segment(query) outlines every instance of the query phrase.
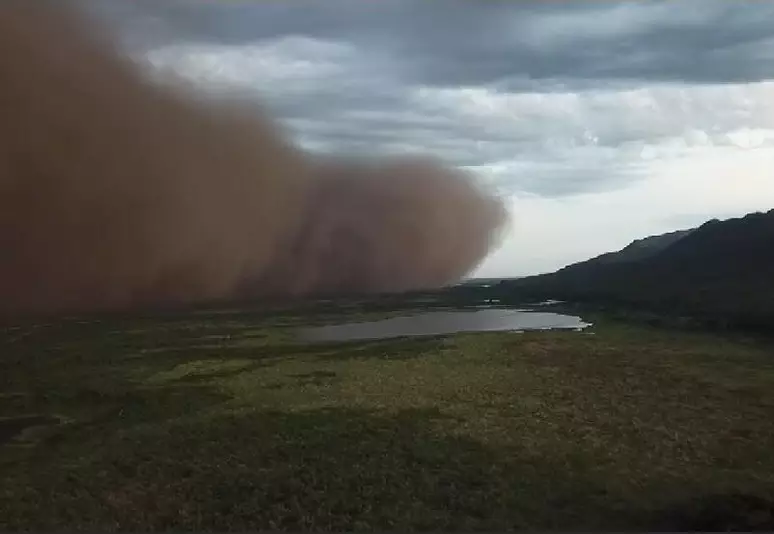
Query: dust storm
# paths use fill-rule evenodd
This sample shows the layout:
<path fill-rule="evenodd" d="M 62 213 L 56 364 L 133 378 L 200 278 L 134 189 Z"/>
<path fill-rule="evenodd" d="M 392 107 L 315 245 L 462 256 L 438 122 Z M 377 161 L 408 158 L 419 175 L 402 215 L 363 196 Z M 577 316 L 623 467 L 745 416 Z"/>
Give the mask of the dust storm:
<path fill-rule="evenodd" d="M 170 85 L 155 84 L 89 20 L 52 2 L 5 1 L 0 9 L 0 189 L 0 315 L 112 310 L 214 300 L 348 293 L 394 292 L 441 286 L 458 280 L 477 266 L 498 241 L 509 215 L 499 197 L 481 187 L 474 176 L 426 157 L 323 157 L 305 152 L 266 114 L 229 101 L 205 101 Z"/>

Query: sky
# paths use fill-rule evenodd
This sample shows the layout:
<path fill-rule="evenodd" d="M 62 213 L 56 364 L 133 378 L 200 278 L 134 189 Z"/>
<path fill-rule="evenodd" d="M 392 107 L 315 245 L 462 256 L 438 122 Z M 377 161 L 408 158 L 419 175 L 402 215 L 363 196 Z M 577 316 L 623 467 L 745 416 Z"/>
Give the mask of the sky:
<path fill-rule="evenodd" d="M 133 57 L 154 71 L 182 76 L 205 91 L 226 91 L 264 104 L 298 143 L 312 151 L 355 154 L 428 153 L 471 171 L 505 198 L 513 217 L 504 241 L 473 274 L 482 277 L 520 276 L 545 272 L 627 245 L 631 240 L 774 207 L 774 23 L 774 3 L 749 0 L 551 1 L 469 0 L 92 0 L 87 6 L 105 20 Z"/>

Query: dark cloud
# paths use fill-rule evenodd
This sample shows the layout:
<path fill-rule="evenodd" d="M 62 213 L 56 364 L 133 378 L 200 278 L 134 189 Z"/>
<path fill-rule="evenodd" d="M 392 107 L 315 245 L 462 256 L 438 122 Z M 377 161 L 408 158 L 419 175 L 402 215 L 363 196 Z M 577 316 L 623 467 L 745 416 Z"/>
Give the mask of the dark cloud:
<path fill-rule="evenodd" d="M 183 0 L 122 2 L 108 1 L 118 6 L 112 18 L 117 21 L 134 12 L 131 24 L 148 34 L 162 35 L 162 26 L 177 39 L 234 44 L 273 39 L 287 34 L 348 41 L 359 47 L 385 49 L 401 59 L 405 77 L 419 83 L 441 85 L 490 83 L 519 76 L 525 79 L 590 79 L 672 80 L 706 82 L 736 82 L 766 79 L 774 72 L 774 4 L 767 2 L 729 2 L 725 0 L 699 0 L 606 2 L 526 2 L 492 1 L 471 3 L 466 0 L 444 0 L 443 4 L 405 0 L 365 3 L 359 0 L 234 1 L 226 6 L 219 0 Z"/>
<path fill-rule="evenodd" d="M 262 99 L 305 147 L 319 152 L 384 153 L 426 152 L 491 177 L 505 190 L 520 194 L 560 197 L 625 187 L 644 177 L 643 157 L 675 156 L 685 144 L 727 145 L 746 128 L 772 129 L 769 88 L 746 89 L 742 82 L 768 80 L 774 71 L 774 3 L 715 0 L 534 2 L 449 0 L 438 1 L 286 0 L 165 0 L 79 0 L 121 28 L 128 46 L 158 68 L 177 71 L 206 89 L 214 82 Z"/>

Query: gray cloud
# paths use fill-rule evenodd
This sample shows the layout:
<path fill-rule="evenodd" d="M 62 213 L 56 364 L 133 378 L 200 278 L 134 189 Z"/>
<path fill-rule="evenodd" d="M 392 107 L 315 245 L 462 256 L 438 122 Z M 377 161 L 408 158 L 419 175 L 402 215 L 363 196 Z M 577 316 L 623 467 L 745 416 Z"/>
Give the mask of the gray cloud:
<path fill-rule="evenodd" d="M 774 3 L 713 0 L 554 2 L 469 1 L 465 0 L 365 2 L 358 0 L 233 1 L 205 0 L 100 0 L 84 4 L 119 28 L 128 47 L 160 70 L 173 71 L 213 91 L 233 90 L 249 98 L 261 97 L 304 146 L 320 152 L 429 152 L 457 165 L 469 167 L 511 193 L 555 197 L 623 188 L 648 176 L 648 162 L 699 147 L 769 143 L 766 132 L 774 128 L 774 95 L 771 85 L 739 85 L 774 78 Z"/>
<path fill-rule="evenodd" d="M 729 2 L 725 0 L 683 0 L 556 2 L 514 2 L 498 0 L 472 4 L 466 0 L 429 1 L 397 0 L 377 3 L 354 0 L 334 0 L 322 3 L 315 0 L 249 2 L 236 0 L 225 5 L 217 0 L 138 0 L 132 3 L 102 0 L 102 13 L 132 29 L 160 37 L 163 28 L 175 39 L 235 45 L 293 35 L 340 40 L 366 49 L 377 48 L 402 58 L 403 74 L 413 82 L 438 85 L 482 84 L 515 78 L 538 80 L 609 79 L 698 81 L 703 82 L 737 82 L 767 79 L 774 70 L 774 28 L 770 23 L 774 14 L 774 4 L 766 2 Z"/>

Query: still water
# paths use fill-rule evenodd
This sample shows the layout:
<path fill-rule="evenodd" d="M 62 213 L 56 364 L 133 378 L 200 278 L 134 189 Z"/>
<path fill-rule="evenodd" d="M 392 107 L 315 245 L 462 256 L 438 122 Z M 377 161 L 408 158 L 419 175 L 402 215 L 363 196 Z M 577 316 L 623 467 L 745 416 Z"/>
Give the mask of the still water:
<path fill-rule="evenodd" d="M 463 332 L 515 331 L 559 329 L 580 330 L 590 325 L 578 317 L 559 314 L 505 309 L 482 309 L 471 311 L 441 311 L 394 317 L 378 321 L 349 323 L 306 328 L 300 331 L 300 338 L 309 341 L 337 341 L 382 339 L 406 336 L 420 336 L 449 334 Z"/>

